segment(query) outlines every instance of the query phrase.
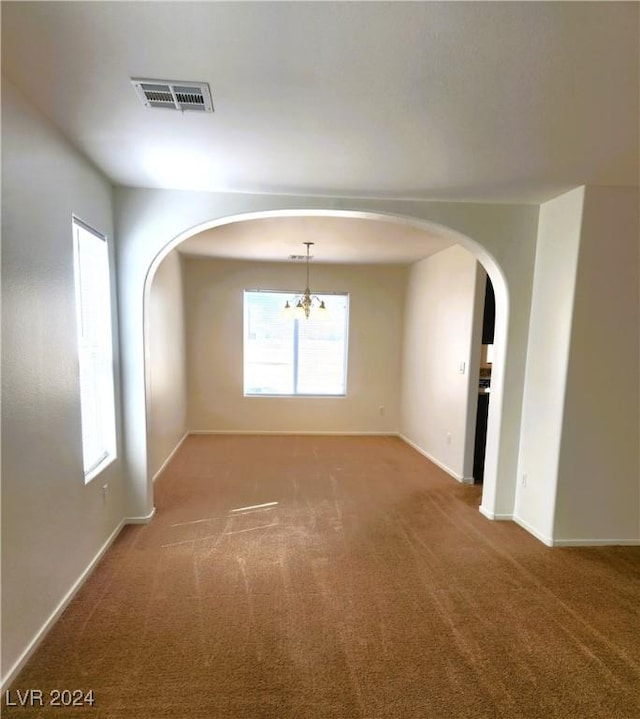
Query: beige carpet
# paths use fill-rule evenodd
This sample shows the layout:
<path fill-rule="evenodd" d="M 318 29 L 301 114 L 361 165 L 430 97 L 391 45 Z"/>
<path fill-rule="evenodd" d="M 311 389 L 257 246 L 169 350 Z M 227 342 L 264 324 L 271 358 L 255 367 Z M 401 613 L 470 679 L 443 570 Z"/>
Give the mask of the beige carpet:
<path fill-rule="evenodd" d="M 312 719 L 637 719 L 640 715 L 640 549 L 623 547 L 548 549 L 511 522 L 490 522 L 479 514 L 480 488 L 458 484 L 397 438 L 213 436 L 189 438 L 156 484 L 157 518 L 148 526 L 127 527 L 10 689 L 94 689 L 95 706 L 63 709 L 4 707 L 3 717 L 115 718 Z"/>

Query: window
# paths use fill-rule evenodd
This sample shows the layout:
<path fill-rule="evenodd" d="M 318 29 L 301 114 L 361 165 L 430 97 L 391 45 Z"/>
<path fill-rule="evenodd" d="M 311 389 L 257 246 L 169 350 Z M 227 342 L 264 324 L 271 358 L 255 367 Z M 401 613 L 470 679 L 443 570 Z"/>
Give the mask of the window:
<path fill-rule="evenodd" d="M 83 458 L 85 482 L 89 481 L 116 458 L 116 438 L 110 280 L 109 265 L 109 249 L 106 239 L 74 217 L 73 226 L 77 327 L 79 362 Z"/>
<path fill-rule="evenodd" d="M 287 317 L 283 311 L 284 303 L 296 293 L 261 291 L 244 291 L 244 395 L 293 395 L 338 396 L 346 394 L 346 369 L 348 322 L 348 294 L 325 294 L 317 296 L 326 304 L 326 312 L 314 314 L 313 309 L 308 319 Z"/>

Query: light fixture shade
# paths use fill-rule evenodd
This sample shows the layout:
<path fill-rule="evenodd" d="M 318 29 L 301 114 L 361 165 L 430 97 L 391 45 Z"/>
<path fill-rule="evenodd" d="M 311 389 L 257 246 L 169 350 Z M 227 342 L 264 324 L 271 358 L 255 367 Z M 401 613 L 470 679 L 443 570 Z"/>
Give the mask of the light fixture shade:
<path fill-rule="evenodd" d="M 293 309 L 293 313 L 292 315 L 293 319 L 305 319 L 305 314 L 304 307 L 299 299 Z"/>
<path fill-rule="evenodd" d="M 332 312 L 326 307 L 325 300 L 318 298 L 320 304 L 316 307 L 314 307 L 314 319 L 318 321 L 326 321 L 332 319 Z"/>
<path fill-rule="evenodd" d="M 282 309 L 282 318 L 286 320 L 287 319 L 293 319 L 295 310 L 288 299 Z"/>

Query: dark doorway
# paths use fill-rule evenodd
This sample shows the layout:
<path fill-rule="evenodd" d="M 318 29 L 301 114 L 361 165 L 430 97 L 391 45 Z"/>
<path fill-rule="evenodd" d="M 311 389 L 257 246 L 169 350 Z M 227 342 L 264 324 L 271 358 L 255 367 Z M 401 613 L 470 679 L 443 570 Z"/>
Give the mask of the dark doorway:
<path fill-rule="evenodd" d="M 474 484 L 483 482 L 488 420 L 488 415 L 491 385 L 491 368 L 493 357 L 493 350 L 495 319 L 495 293 L 490 279 L 487 275 L 486 281 L 483 316 L 481 361 L 479 373 L 478 390 L 478 397 L 473 472 Z"/>

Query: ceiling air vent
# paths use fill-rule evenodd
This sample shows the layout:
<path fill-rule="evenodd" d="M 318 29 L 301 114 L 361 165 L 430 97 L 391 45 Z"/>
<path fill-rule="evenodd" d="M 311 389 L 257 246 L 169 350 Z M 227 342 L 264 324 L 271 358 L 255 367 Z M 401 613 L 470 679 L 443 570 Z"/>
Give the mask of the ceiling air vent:
<path fill-rule="evenodd" d="M 146 107 L 157 108 L 163 108 L 184 111 L 214 112 L 209 86 L 207 83 L 181 82 L 132 78 L 131 81 L 138 96 Z"/>
<path fill-rule="evenodd" d="M 306 260 L 308 256 L 304 255 L 291 254 L 290 256 L 289 254 L 289 260 L 294 261 L 299 261 L 301 262 Z M 309 256 L 309 260 L 313 259 L 313 256 Z"/>

